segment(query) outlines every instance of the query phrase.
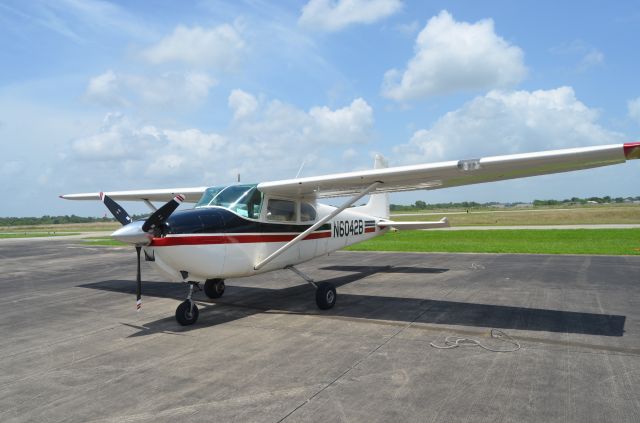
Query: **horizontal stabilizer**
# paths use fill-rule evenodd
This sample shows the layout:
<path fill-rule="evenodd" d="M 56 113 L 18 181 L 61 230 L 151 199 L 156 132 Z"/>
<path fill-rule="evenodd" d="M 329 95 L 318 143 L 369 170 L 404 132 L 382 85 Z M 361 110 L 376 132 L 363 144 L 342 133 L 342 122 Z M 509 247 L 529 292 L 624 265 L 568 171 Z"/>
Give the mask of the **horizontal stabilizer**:
<path fill-rule="evenodd" d="M 385 221 L 377 223 L 377 226 L 381 228 L 391 227 L 397 230 L 411 230 L 428 229 L 443 228 L 450 227 L 450 225 L 447 217 L 443 217 L 440 221 L 423 222 L 409 221 L 403 222 Z"/>

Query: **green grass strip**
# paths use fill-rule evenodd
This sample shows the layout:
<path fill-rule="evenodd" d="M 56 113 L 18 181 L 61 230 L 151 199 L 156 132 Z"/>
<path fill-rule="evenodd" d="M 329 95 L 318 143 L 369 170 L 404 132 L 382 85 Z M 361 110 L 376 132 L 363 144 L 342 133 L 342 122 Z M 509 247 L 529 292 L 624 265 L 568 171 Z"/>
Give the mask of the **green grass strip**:
<path fill-rule="evenodd" d="M 640 255 L 640 229 L 580 229 L 566 230 L 559 229 L 555 230 L 476 230 L 454 231 L 407 231 L 391 232 L 377 238 L 345 248 L 351 251 L 387 251 L 410 252 L 459 252 L 484 253 L 565 254 L 624 255 Z"/>
<path fill-rule="evenodd" d="M 47 237 L 52 237 L 78 235 L 81 233 L 63 232 L 65 233 L 57 232 L 53 233 L 53 232 L 49 233 L 35 232 L 17 232 L 15 233 L 0 233 L 0 239 L 19 238 L 24 238 Z"/>
<path fill-rule="evenodd" d="M 83 245 L 102 246 L 125 246 L 130 245 L 110 238 L 100 237 L 87 237 L 82 240 Z"/>

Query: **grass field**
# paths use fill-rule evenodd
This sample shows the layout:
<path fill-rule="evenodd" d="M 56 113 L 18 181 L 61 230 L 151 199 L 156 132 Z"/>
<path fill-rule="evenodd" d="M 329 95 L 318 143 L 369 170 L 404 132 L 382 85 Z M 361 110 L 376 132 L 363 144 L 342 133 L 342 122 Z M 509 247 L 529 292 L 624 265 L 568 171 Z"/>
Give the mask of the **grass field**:
<path fill-rule="evenodd" d="M 354 251 L 472 252 L 511 253 L 640 255 L 640 229 L 606 229 L 560 230 L 548 230 L 433 231 L 410 231 L 394 232 L 373 240 L 347 248 Z M 452 226 L 488 226 L 578 224 L 640 224 L 640 205 L 626 205 L 613 205 L 582 206 L 567 208 L 539 208 L 508 210 L 495 210 L 477 209 L 466 211 L 444 211 L 440 213 L 411 216 L 392 216 L 393 220 L 403 221 L 418 220 L 434 221 L 447 215 Z M 42 226 L 0 227 L 0 238 L 19 238 L 53 236 L 73 235 L 83 232 L 105 232 L 105 236 L 87 238 L 81 242 L 86 245 L 122 246 L 126 244 L 108 238 L 108 233 L 120 227 L 118 223 L 101 223 L 88 224 L 71 224 Z"/>
<path fill-rule="evenodd" d="M 392 220 L 401 221 L 407 221 L 438 220 L 446 215 L 449 219 L 451 226 L 500 226 L 523 225 L 556 225 L 579 224 L 640 224 L 640 205 L 632 206 L 601 206 L 579 207 L 565 209 L 549 208 L 522 209 L 516 210 L 472 210 L 468 213 L 459 211 L 413 216 L 391 216 Z"/>
<path fill-rule="evenodd" d="M 346 248 L 351 251 L 388 251 L 411 252 L 456 252 L 503 253 L 560 254 L 640 255 L 640 229 L 582 229 L 554 230 L 475 230 L 463 231 L 409 231 L 391 232 L 375 239 Z"/>
<path fill-rule="evenodd" d="M 26 238 L 41 237 L 62 236 L 79 235 L 79 233 L 67 232 L 59 233 L 61 232 L 26 232 L 18 233 L 20 232 L 10 233 L 4 233 L 0 232 L 0 239 L 17 238 Z"/>
<path fill-rule="evenodd" d="M 116 222 L 97 222 L 95 223 L 60 224 L 56 225 L 41 225 L 19 226 L 0 226 L 0 232 L 40 232 L 38 233 L 47 232 L 92 232 L 109 231 L 111 232 L 122 226 Z"/>
<path fill-rule="evenodd" d="M 102 246 L 124 246 L 131 245 L 106 237 L 87 237 L 82 240 L 83 245 Z"/>

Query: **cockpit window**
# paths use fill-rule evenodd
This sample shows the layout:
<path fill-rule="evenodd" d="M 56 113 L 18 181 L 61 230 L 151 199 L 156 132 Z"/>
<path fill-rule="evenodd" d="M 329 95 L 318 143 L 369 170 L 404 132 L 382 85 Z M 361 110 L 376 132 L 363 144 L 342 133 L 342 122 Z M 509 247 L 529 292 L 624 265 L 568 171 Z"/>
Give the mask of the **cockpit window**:
<path fill-rule="evenodd" d="M 253 219 L 258 219 L 262 208 L 263 194 L 257 189 L 255 184 L 249 185 L 237 185 L 210 187 L 204 193 L 194 208 L 211 207 L 215 206 L 227 208 L 241 216 Z"/>
<path fill-rule="evenodd" d="M 314 207 L 309 203 L 305 202 L 301 202 L 300 207 L 300 220 L 303 222 L 313 221 L 316 220 L 316 211 Z"/>

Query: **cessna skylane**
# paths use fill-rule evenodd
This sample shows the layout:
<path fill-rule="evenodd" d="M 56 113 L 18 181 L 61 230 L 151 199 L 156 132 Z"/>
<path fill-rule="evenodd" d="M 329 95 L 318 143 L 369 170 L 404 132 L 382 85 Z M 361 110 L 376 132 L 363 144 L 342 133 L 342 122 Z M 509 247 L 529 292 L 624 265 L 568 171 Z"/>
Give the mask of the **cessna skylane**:
<path fill-rule="evenodd" d="M 449 226 L 446 218 L 433 222 L 396 222 L 389 219 L 388 192 L 430 190 L 585 169 L 617 164 L 640 157 L 640 142 L 631 143 L 558 150 L 386 168 L 381 156 L 376 157 L 374 169 L 369 170 L 251 184 L 238 184 L 223 186 L 107 192 L 61 195 L 61 198 L 72 200 L 101 200 L 123 227 L 111 234 L 112 238 L 133 245 L 137 253 L 137 308 L 141 308 L 141 280 L 140 267 L 141 253 L 171 280 L 188 284 L 188 298 L 177 307 L 175 317 L 180 325 L 191 325 L 197 322 L 199 311 L 191 296 L 202 282 L 205 295 L 213 299 L 221 297 L 225 290 L 225 278 L 250 276 L 279 269 L 290 269 L 314 287 L 317 306 L 321 309 L 332 309 L 337 299 L 336 288 L 328 282 L 317 282 L 296 268 L 298 264 L 383 234 L 391 228 L 398 230 L 439 228 Z M 152 213 L 145 221 L 134 221 L 116 201 L 142 201 L 152 209 Z M 329 197 L 349 197 L 340 207 L 319 204 L 316 200 Z M 181 202 L 196 203 L 192 209 L 175 212 Z M 352 206 L 367 194 L 370 198 L 365 205 Z M 156 210 L 153 201 L 167 203 Z"/>

